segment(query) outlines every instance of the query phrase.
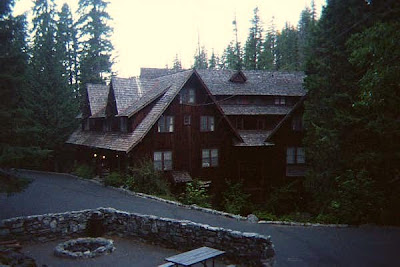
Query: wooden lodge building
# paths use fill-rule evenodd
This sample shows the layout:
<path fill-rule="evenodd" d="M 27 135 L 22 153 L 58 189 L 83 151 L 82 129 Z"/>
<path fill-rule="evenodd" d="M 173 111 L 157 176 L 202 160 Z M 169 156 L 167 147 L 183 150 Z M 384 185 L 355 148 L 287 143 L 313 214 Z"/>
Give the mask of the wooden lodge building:
<path fill-rule="evenodd" d="M 142 68 L 140 78 L 112 78 L 109 85 L 88 84 L 86 94 L 86 104 L 82 113 L 82 125 L 70 136 L 67 142 L 76 152 L 75 158 L 81 161 L 91 162 L 106 169 L 123 169 L 143 159 L 152 160 L 155 168 L 162 171 L 177 183 L 197 178 L 211 182 L 212 188 L 217 188 L 223 184 L 226 179 L 241 180 L 246 191 L 260 196 L 272 186 L 286 180 L 304 176 L 305 170 L 305 158 L 302 146 L 303 130 L 302 117 L 304 100 L 306 93 L 302 85 L 305 75 L 301 72 L 250 71 L 212 70 L 189 70 L 177 71 L 162 69 Z"/>

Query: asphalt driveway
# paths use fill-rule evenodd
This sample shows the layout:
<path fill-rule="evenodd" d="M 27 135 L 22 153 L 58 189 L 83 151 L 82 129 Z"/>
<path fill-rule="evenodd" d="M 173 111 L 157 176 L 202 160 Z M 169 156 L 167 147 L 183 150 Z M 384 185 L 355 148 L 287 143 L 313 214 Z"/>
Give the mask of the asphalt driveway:
<path fill-rule="evenodd" d="M 60 212 L 102 207 L 111 207 L 122 210 L 177 219 L 184 219 L 215 226 L 248 232 L 254 232 L 266 235 L 271 235 L 276 251 L 276 266 L 398 266 L 398 253 L 400 249 L 400 228 L 367 226 L 343 228 L 286 226 L 257 224 L 202 212 L 125 194 L 103 186 L 62 174 L 40 173 L 25 171 L 21 171 L 22 175 L 34 180 L 25 191 L 9 196 L 0 194 L 0 219 L 29 215 Z"/>

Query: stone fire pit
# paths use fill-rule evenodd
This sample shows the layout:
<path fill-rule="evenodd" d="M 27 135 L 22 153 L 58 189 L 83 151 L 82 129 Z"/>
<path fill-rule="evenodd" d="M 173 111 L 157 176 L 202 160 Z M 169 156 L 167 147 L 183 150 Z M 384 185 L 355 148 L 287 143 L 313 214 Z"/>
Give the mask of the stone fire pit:
<path fill-rule="evenodd" d="M 115 249 L 112 240 L 103 238 L 79 238 L 77 239 L 69 240 L 65 242 L 58 244 L 54 250 L 54 254 L 59 257 L 74 258 L 91 258 L 106 254 L 112 253 Z"/>

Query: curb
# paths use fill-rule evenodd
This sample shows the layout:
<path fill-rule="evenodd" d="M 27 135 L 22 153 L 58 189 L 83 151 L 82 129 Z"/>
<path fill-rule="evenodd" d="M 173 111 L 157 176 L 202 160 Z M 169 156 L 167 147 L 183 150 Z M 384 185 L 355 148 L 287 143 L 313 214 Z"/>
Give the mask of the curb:
<path fill-rule="evenodd" d="M 220 215 L 226 217 L 235 219 L 239 221 L 249 221 L 247 217 L 242 216 L 220 211 L 207 208 L 200 207 L 195 204 L 191 205 L 187 205 L 176 201 L 167 200 L 159 197 L 142 193 L 131 191 L 125 188 L 121 187 L 106 186 L 107 187 L 125 194 L 142 198 L 149 199 L 185 208 L 204 212 L 215 215 Z M 333 224 L 311 223 L 307 223 L 284 221 L 269 221 L 261 220 L 254 223 L 263 224 L 277 225 L 292 226 L 315 227 L 345 228 L 350 227 L 348 224 Z M 27 171 L 35 173 L 50 174 L 60 174 L 83 181 L 87 181 L 98 185 L 105 186 L 102 182 L 98 180 L 81 178 L 81 177 L 68 173 L 62 173 L 45 171 L 31 170 L 21 169 L 19 170 Z"/>

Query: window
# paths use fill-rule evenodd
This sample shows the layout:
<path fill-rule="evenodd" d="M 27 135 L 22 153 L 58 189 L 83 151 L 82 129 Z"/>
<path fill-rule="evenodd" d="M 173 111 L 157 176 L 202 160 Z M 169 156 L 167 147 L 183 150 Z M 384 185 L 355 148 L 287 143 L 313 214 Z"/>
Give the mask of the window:
<path fill-rule="evenodd" d="M 172 116 L 161 116 L 158 122 L 158 132 L 174 132 L 174 117 Z"/>
<path fill-rule="evenodd" d="M 274 105 L 285 105 L 286 103 L 286 98 L 284 97 L 275 97 L 274 103 L 276 104 Z"/>
<path fill-rule="evenodd" d="M 191 125 L 191 115 L 184 115 L 184 125 Z"/>
<path fill-rule="evenodd" d="M 202 149 L 202 167 L 214 167 L 218 166 L 218 149 Z"/>
<path fill-rule="evenodd" d="M 195 89 L 193 88 L 185 88 L 181 90 L 180 95 L 180 104 L 194 104 L 195 102 Z"/>
<path fill-rule="evenodd" d="M 303 126 L 303 120 L 301 115 L 295 115 L 292 120 L 292 130 L 295 131 L 302 131 L 304 129 Z"/>
<path fill-rule="evenodd" d="M 154 162 L 154 168 L 157 170 L 172 170 L 172 152 L 170 151 L 163 151 L 161 152 L 154 152 L 153 158 Z"/>
<path fill-rule="evenodd" d="M 287 150 L 286 156 L 287 164 L 305 164 L 305 155 L 304 148 L 302 147 L 288 147 Z"/>
<path fill-rule="evenodd" d="M 205 132 L 215 131 L 214 130 L 215 126 L 214 125 L 214 117 L 212 116 L 201 116 L 200 119 L 200 131 Z"/>

